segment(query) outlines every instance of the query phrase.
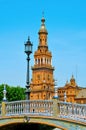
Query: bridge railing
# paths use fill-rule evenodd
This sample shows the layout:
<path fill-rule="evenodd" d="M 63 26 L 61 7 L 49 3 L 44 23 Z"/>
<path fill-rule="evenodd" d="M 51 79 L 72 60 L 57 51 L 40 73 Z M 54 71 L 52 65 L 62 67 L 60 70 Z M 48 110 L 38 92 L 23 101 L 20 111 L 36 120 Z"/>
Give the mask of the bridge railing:
<path fill-rule="evenodd" d="M 81 120 L 84 121 L 82 120 L 86 121 L 86 105 L 84 104 L 68 103 L 69 102 L 59 102 L 59 110 L 60 112 L 59 116 L 62 117 L 72 119 L 79 120 Z"/>
<path fill-rule="evenodd" d="M 51 116 L 53 112 L 53 101 L 47 100 L 31 100 L 33 101 L 29 100 L 25 100 L 21 101 L 7 102 L 5 103 L 6 107 L 4 108 L 6 108 L 6 112 L 5 112 L 7 116 L 11 115 L 15 115 L 28 114 L 44 115 Z"/>
<path fill-rule="evenodd" d="M 84 104 L 80 104 L 65 102 L 61 102 L 57 99 L 53 99 L 51 100 L 23 100 L 19 101 L 7 102 L 2 102 L 2 104 L 0 104 L 0 116 L 9 116 L 13 115 L 11 116 L 20 115 L 26 115 L 28 114 L 33 115 L 52 116 L 56 118 L 56 117 L 65 118 L 77 120 L 84 121 L 86 122 L 86 105 Z"/>
<path fill-rule="evenodd" d="M 0 103 L 0 115 L 1 117 L 1 112 L 2 110 L 1 109 L 2 105 Z"/>

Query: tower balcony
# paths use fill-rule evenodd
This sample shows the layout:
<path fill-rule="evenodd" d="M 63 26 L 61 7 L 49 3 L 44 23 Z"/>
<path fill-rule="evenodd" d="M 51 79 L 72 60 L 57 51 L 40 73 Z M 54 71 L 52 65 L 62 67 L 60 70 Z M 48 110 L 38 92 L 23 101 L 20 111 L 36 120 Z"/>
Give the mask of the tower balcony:
<path fill-rule="evenodd" d="M 36 70 L 40 69 L 43 70 L 44 69 L 55 70 L 55 68 L 50 65 L 43 64 L 39 65 L 41 64 L 37 65 L 39 64 L 32 66 L 31 68 L 32 70 Z"/>
<path fill-rule="evenodd" d="M 43 92 L 43 91 L 47 92 L 45 91 L 50 92 L 54 92 L 54 89 L 50 88 L 46 88 L 36 89 L 37 88 L 33 89 L 35 88 L 31 89 L 31 92 Z"/>

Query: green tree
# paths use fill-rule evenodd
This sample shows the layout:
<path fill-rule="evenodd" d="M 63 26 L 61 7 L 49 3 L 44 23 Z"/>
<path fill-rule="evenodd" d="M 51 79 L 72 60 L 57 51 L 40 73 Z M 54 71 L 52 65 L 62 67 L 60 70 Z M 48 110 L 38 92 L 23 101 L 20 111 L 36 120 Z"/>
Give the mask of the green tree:
<path fill-rule="evenodd" d="M 4 84 L 0 85 L 0 103 L 3 99 L 3 91 L 4 85 L 2 85 Z"/>
<path fill-rule="evenodd" d="M 19 86 L 15 87 L 13 86 L 6 85 L 6 92 L 7 90 L 6 96 L 8 101 L 12 101 L 23 100 L 25 99 L 25 88 L 23 88 Z M 2 85 L 4 84 L 0 85 L 0 103 L 3 99 L 3 93 L 4 85 Z"/>

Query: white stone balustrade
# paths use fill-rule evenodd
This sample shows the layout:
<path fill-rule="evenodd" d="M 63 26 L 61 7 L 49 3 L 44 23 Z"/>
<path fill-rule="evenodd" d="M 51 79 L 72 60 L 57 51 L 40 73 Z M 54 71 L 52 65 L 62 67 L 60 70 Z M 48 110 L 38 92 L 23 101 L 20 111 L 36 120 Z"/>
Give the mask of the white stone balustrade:
<path fill-rule="evenodd" d="M 86 121 L 86 105 L 84 104 L 68 103 L 69 102 L 59 102 L 59 106 L 60 114 L 59 116 L 63 118 L 65 118 L 74 119 L 75 121 L 75 119 L 80 120 L 84 121 L 82 120 Z"/>
<path fill-rule="evenodd" d="M 77 120 L 84 122 L 86 122 L 86 105 L 84 104 L 80 104 L 65 102 L 61 102 L 59 101 L 57 102 L 58 99 L 55 99 L 51 100 L 23 100 L 19 101 L 7 102 L 2 102 L 2 104 L 0 104 L 0 116 L 9 116 L 13 115 L 11 116 L 20 115 L 28 115 L 26 114 L 34 115 L 49 116 L 53 116 L 57 117 L 70 119 Z M 56 108 L 58 109 L 55 109 Z"/>
<path fill-rule="evenodd" d="M 24 101 L 18 101 L 10 102 L 6 102 L 6 115 L 10 115 L 23 114 L 28 114 L 26 113 L 31 114 L 36 114 L 49 115 L 49 116 L 53 114 L 52 113 L 53 107 L 52 109 L 53 105 L 53 101 L 47 100 L 29 100 L 31 101 L 27 100 L 22 100 Z"/>
<path fill-rule="evenodd" d="M 0 103 L 0 116 L 1 114 L 1 109 L 2 105 Z"/>

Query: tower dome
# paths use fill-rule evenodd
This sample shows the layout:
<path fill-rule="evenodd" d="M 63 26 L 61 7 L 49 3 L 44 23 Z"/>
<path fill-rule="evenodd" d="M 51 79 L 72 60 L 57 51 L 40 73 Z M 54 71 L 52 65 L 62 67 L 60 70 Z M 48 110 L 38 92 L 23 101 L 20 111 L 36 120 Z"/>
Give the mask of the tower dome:
<path fill-rule="evenodd" d="M 48 34 L 47 30 L 45 26 L 45 18 L 43 16 L 41 20 L 42 23 L 40 29 L 38 33 L 39 34 L 43 33 Z"/>

